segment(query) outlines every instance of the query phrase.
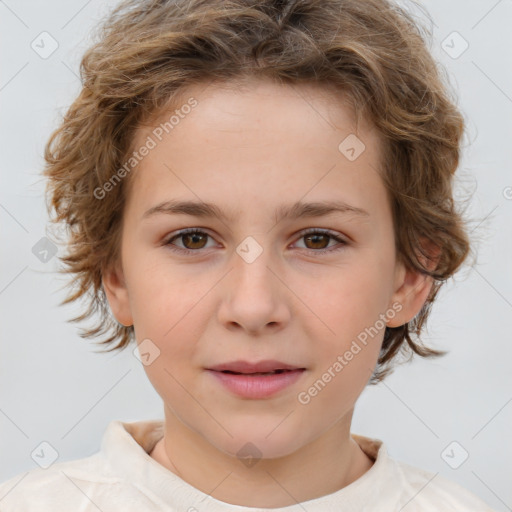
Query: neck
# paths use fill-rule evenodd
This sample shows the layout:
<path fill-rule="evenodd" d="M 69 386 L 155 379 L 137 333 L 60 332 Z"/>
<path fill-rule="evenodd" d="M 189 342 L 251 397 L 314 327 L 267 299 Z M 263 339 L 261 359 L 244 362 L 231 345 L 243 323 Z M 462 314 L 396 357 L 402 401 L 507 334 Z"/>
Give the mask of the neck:
<path fill-rule="evenodd" d="M 371 468 L 373 460 L 368 457 L 350 435 L 351 412 L 318 438 L 286 456 L 269 459 L 262 458 L 251 464 L 244 464 L 239 458 L 231 456 L 218 449 L 196 432 L 191 430 L 166 408 L 164 436 L 155 446 L 150 456 L 190 485 L 220 501 L 241 506 L 267 508 L 285 507 L 333 493 L 355 481 Z"/>

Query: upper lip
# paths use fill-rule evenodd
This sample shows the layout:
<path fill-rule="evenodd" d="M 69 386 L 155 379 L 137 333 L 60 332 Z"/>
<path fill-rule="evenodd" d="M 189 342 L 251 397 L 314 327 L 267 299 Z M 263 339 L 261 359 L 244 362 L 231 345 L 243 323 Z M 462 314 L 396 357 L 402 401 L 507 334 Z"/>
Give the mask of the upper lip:
<path fill-rule="evenodd" d="M 250 362 L 242 360 L 234 361 L 220 364 L 207 368 L 207 369 L 215 371 L 230 371 L 240 373 L 260 373 L 269 372 L 280 369 L 285 370 L 305 369 L 305 368 L 289 364 L 275 360 L 265 360 L 257 362 Z"/>

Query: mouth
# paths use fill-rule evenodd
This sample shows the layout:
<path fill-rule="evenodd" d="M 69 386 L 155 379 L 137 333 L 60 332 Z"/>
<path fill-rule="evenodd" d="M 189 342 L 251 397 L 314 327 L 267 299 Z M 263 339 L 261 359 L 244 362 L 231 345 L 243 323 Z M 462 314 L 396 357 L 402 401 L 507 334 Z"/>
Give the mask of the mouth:
<path fill-rule="evenodd" d="M 257 372 L 249 373 L 239 372 L 227 370 L 222 370 L 221 373 L 236 375 L 253 376 L 266 376 L 279 374 L 292 372 L 301 371 L 305 370 L 305 368 L 298 368 L 296 369 L 279 369 L 268 372 Z"/>
<path fill-rule="evenodd" d="M 256 364 L 238 361 L 230 364 L 231 368 L 226 368 L 227 365 L 219 365 L 216 367 L 206 369 L 208 373 L 215 377 L 215 381 L 221 384 L 222 388 L 226 390 L 240 398 L 247 399 L 267 399 L 291 386 L 297 382 L 306 371 L 305 367 L 296 367 L 274 361 L 264 361 Z M 235 365 L 237 369 L 232 369 Z"/>
<path fill-rule="evenodd" d="M 230 374 L 239 375 L 269 375 L 280 374 L 286 372 L 300 370 L 305 370 L 306 368 L 298 365 L 294 365 L 275 360 L 265 360 L 257 362 L 252 362 L 240 360 L 220 364 L 207 368 L 208 370 Z"/>

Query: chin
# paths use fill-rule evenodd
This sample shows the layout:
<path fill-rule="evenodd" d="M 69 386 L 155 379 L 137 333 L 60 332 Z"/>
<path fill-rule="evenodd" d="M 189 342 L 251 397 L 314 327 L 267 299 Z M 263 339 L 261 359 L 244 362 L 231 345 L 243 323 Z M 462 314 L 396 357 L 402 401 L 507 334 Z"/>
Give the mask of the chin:
<path fill-rule="evenodd" d="M 283 424 L 279 425 L 283 418 L 257 426 L 253 420 L 251 428 L 227 428 L 232 436 L 227 439 L 224 435 L 222 441 L 218 440 L 212 444 L 217 445 L 217 448 L 231 456 L 246 460 L 263 458 L 268 459 L 275 459 L 288 456 L 299 449 L 308 442 L 303 429 L 299 429 L 301 435 L 291 429 L 289 425 L 287 429 Z"/>

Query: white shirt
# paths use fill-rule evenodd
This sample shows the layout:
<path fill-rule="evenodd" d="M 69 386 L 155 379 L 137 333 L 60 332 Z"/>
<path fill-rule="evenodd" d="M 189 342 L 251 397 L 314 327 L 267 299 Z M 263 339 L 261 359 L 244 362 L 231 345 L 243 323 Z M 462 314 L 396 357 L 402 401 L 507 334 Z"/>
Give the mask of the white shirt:
<path fill-rule="evenodd" d="M 46 469 L 36 468 L 12 478 L 0 484 L 0 511 L 5 512 L 99 512 L 255 512 L 269 510 L 276 512 L 418 512 L 494 512 L 484 502 L 463 487 L 440 476 L 392 459 L 381 440 L 350 434 L 367 455 L 375 461 L 372 467 L 354 482 L 336 492 L 290 506 L 270 509 L 239 506 L 217 500 L 197 489 L 151 458 L 149 454 L 159 439 L 163 438 L 163 420 L 150 420 L 129 423 L 113 420 L 108 426 L 103 437 L 100 451 L 89 457 L 65 462 L 57 462 Z"/>

